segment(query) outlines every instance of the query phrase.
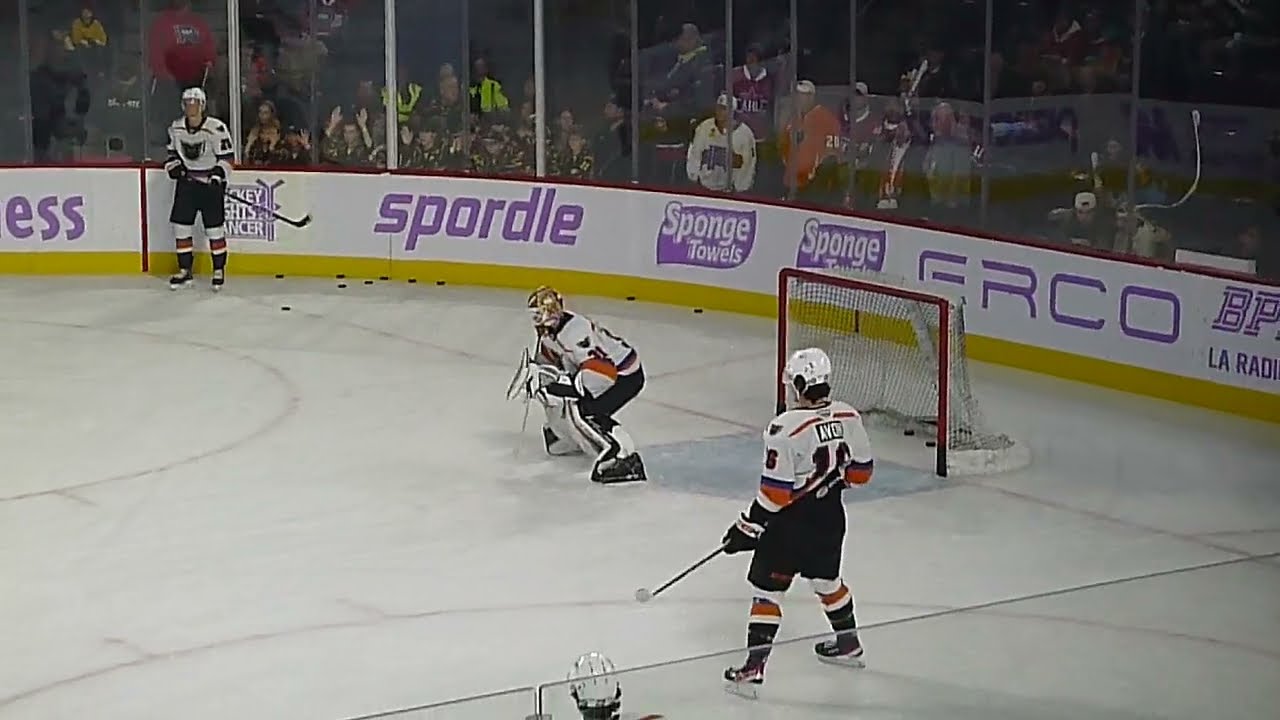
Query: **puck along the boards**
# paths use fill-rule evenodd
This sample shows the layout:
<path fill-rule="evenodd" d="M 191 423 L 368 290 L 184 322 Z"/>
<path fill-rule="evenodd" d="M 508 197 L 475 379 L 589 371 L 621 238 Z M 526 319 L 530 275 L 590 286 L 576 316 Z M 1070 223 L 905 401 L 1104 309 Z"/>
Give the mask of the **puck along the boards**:
<path fill-rule="evenodd" d="M 281 311 L 291 311 L 291 306 L 285 305 L 284 305 L 280 307 Z"/>

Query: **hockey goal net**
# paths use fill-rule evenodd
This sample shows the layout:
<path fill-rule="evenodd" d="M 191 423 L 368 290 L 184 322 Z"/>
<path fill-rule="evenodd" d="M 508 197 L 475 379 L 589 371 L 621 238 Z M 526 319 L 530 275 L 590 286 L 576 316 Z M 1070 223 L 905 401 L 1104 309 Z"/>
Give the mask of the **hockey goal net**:
<path fill-rule="evenodd" d="M 820 347 L 828 353 L 833 362 L 832 395 L 857 407 L 870 425 L 896 427 L 936 448 L 933 461 L 937 475 L 985 474 L 1011 470 L 1028 463 L 1024 449 L 1005 435 L 991 432 L 986 426 L 970 384 L 966 358 L 963 305 L 941 295 L 905 288 L 882 280 L 787 268 L 779 272 L 778 379 L 791 352 L 806 347 Z M 782 409 L 787 397 L 779 381 L 778 406 Z"/>

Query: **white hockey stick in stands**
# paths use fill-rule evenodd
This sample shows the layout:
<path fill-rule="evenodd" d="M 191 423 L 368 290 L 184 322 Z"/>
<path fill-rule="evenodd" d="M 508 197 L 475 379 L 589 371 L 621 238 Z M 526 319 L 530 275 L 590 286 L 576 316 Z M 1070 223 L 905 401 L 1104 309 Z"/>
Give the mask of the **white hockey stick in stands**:
<path fill-rule="evenodd" d="M 1200 123 L 1201 119 L 1199 110 L 1191 110 L 1195 148 L 1196 167 L 1193 182 L 1184 195 L 1178 200 L 1171 204 L 1146 204 L 1133 206 L 1135 211 L 1151 208 L 1168 209 L 1179 207 L 1192 197 L 1196 191 L 1201 177 L 1202 165 L 1200 131 Z"/>

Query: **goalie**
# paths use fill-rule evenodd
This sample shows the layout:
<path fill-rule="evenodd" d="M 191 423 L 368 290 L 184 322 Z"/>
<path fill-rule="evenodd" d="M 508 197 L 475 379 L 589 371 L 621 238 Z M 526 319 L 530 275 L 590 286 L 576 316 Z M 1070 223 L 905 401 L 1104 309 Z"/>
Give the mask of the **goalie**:
<path fill-rule="evenodd" d="M 543 285 L 528 297 L 528 306 L 537 336 L 536 356 L 526 390 L 529 396 L 537 399 L 544 409 L 546 418 L 543 428 L 545 446 L 549 455 L 568 455 L 580 452 L 595 456 L 591 476 L 592 482 L 613 483 L 646 480 L 644 466 L 631 438 L 614 417 L 644 386 L 644 373 L 637 351 L 623 339 L 584 316 L 566 311 L 561 294 Z"/>

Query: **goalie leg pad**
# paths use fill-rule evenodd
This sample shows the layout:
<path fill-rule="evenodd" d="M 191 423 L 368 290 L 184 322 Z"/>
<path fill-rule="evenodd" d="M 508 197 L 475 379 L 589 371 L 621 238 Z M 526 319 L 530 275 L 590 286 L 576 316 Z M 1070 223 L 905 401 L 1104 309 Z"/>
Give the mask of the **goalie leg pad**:
<path fill-rule="evenodd" d="M 544 441 L 548 454 L 554 456 L 572 455 L 587 452 L 595 455 L 598 451 L 581 437 L 569 418 L 569 406 L 572 402 L 551 395 L 543 405 L 545 420 L 543 427 Z"/>

